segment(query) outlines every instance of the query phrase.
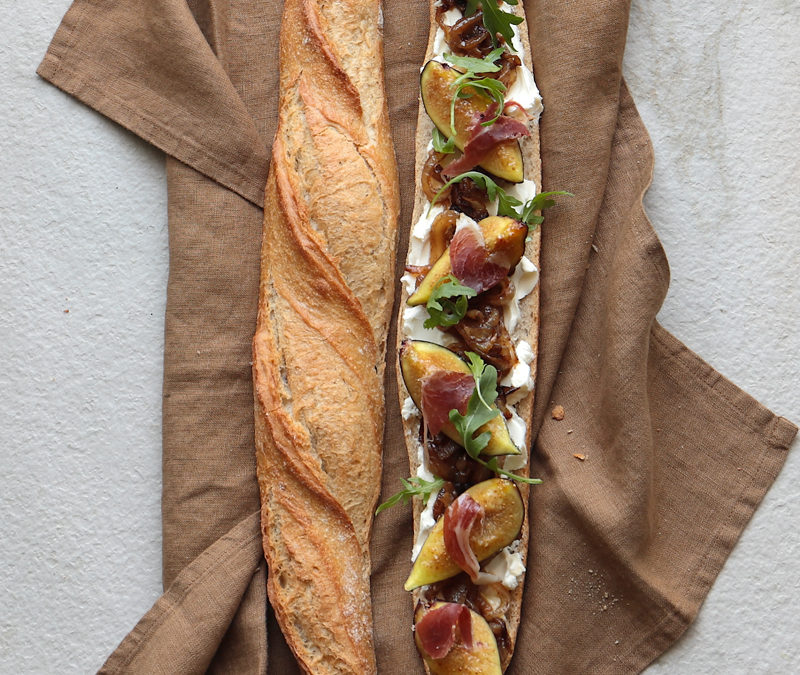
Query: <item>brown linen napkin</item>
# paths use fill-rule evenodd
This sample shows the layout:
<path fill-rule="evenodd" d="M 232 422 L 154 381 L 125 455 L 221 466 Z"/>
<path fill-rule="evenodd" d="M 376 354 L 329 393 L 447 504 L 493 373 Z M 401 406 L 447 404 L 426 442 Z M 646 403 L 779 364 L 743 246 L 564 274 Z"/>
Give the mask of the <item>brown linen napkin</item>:
<path fill-rule="evenodd" d="M 545 189 L 569 189 L 577 196 L 550 212 L 543 227 L 542 314 L 535 428 L 540 425 L 531 467 L 546 483 L 532 491 L 530 555 L 522 629 L 510 673 L 636 672 L 669 647 L 690 623 L 746 523 L 780 469 L 797 429 L 736 388 L 654 323 L 668 284 L 667 260 L 640 204 L 652 173 L 652 148 L 620 74 L 629 6 L 624 0 L 589 0 L 578 5 L 557 0 L 527 1 L 535 71 L 547 107 L 541 124 Z M 109 659 L 102 672 L 298 672 L 266 605 L 264 571 L 257 531 L 249 359 L 256 308 L 262 193 L 275 117 L 280 2 L 250 0 L 77 0 L 68 12 L 39 70 L 41 76 L 168 152 L 170 251 L 164 386 L 164 594 Z M 403 261 L 413 194 L 413 137 L 417 106 L 417 79 L 427 35 L 427 2 L 386 0 L 385 17 L 388 95 L 403 198 L 399 260 Z M 377 518 L 372 549 L 375 627 L 380 673 L 422 672 L 410 635 L 411 607 L 401 585 L 409 567 L 411 525 L 408 510 L 394 509 Z M 392 493 L 407 470 L 392 379 L 387 382 L 388 417 L 383 492 Z M 565 407 L 565 420 L 556 422 L 548 413 L 554 403 Z"/>

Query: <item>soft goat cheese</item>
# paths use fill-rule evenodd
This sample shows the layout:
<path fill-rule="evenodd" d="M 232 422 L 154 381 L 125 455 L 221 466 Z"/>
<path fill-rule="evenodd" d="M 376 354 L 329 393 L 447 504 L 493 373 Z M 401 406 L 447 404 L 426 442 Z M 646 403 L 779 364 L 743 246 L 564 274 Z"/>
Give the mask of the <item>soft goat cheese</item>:
<path fill-rule="evenodd" d="M 514 82 L 505 94 L 506 101 L 514 101 L 524 108 L 526 112 L 537 120 L 543 111 L 543 105 L 540 93 L 535 83 L 532 72 L 526 66 L 520 66 L 517 70 L 517 75 Z"/>
<path fill-rule="evenodd" d="M 507 405 L 514 405 L 518 402 L 533 390 L 533 380 L 530 366 L 535 356 L 529 342 L 520 339 L 515 348 L 518 363 L 513 366 L 511 371 L 500 381 L 500 385 L 516 388 L 516 391 L 509 395 L 506 400 Z"/>
<path fill-rule="evenodd" d="M 404 400 L 401 411 L 401 414 L 404 420 L 409 420 L 415 417 L 420 417 L 420 413 L 417 407 L 414 402 L 410 397 L 406 397 Z"/>
<path fill-rule="evenodd" d="M 520 469 L 527 465 L 527 454 L 525 440 L 526 438 L 527 426 L 525 422 L 518 414 L 512 404 L 506 407 L 511 414 L 510 418 L 506 420 L 506 425 L 508 429 L 510 438 L 514 444 L 521 452 L 516 455 L 510 455 L 506 456 L 503 464 L 503 468 L 508 471 L 512 471 Z"/>
<path fill-rule="evenodd" d="M 415 561 L 423 545 L 436 521 L 433 516 L 433 512 L 436 501 L 438 497 L 438 492 L 432 492 L 429 497 L 425 509 L 421 512 L 417 538 L 413 547 L 411 561 Z M 417 455 L 418 465 L 416 474 L 420 479 L 430 482 L 436 479 L 428 468 L 425 459 L 425 451 L 421 444 L 417 445 Z"/>
<path fill-rule="evenodd" d="M 457 341 L 457 338 L 436 328 L 429 329 L 424 327 L 424 322 L 430 317 L 425 304 L 412 307 L 404 306 L 403 317 L 403 325 L 404 335 L 410 339 L 430 342 L 445 347 Z"/>
<path fill-rule="evenodd" d="M 503 306 L 504 318 L 504 322 L 510 334 L 516 329 L 520 316 L 519 304 L 521 300 L 528 296 L 537 285 L 539 277 L 539 272 L 535 264 L 526 257 L 523 256 L 511 277 L 515 291 L 509 302 Z"/>
<path fill-rule="evenodd" d="M 518 549 L 521 540 L 517 540 L 505 548 L 499 553 L 485 566 L 483 571 L 491 574 L 501 579 L 502 585 L 511 590 L 515 589 L 526 569 L 522 561 L 521 555 Z"/>

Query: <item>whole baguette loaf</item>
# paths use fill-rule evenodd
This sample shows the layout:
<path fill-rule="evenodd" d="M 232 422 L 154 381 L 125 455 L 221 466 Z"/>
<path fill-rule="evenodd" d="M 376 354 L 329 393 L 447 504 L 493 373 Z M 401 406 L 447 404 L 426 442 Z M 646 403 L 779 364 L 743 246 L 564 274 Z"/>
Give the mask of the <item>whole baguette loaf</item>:
<path fill-rule="evenodd" d="M 258 319 L 253 345 L 256 450 L 264 551 L 269 566 L 268 595 L 282 630 L 303 671 L 317 673 L 375 673 L 371 616 L 369 536 L 381 482 L 381 454 L 384 419 L 383 380 L 385 345 L 392 304 L 398 194 L 396 166 L 390 137 L 382 74 L 383 58 L 379 0 L 286 0 L 281 34 L 279 119 L 265 196 Z"/>
<path fill-rule="evenodd" d="M 431 148 L 431 139 L 434 126 L 420 99 L 416 133 L 415 178 L 416 191 L 412 223 L 412 236 L 414 226 L 430 207 L 430 203 L 422 189 L 423 170 Z M 524 340 L 530 345 L 533 357 L 529 365 L 533 375 L 536 371 L 538 349 L 540 286 L 536 283 L 532 291 L 519 302 L 520 317 L 510 337 L 515 341 Z M 503 672 L 508 667 L 513 653 L 520 622 L 524 576 L 515 588 L 508 591 L 508 605 L 505 614 L 507 633 L 504 647 L 500 651 L 500 659 Z M 539 127 L 537 118 L 529 124 L 530 135 L 519 140 L 524 162 L 524 178 L 534 182 L 541 192 L 541 169 Z M 411 476 L 416 476 L 420 467 L 420 425 L 421 413 L 415 415 L 403 414 L 403 425 Z M 516 412 L 526 423 L 523 452 L 528 455 L 531 445 L 531 422 L 533 407 L 534 391 L 532 385 L 530 392 L 515 404 Z M 527 563 L 527 554 L 529 534 L 527 511 L 529 488 L 525 483 L 517 483 L 526 512 L 517 547 L 523 563 Z M 531 229 L 527 239 L 524 256 L 539 269 L 541 230 L 537 227 Z M 397 351 L 401 349 L 403 342 L 410 337 L 405 328 L 404 314 L 410 292 L 404 284 L 398 311 Z M 435 50 L 438 25 L 436 19 L 437 0 L 430 0 L 430 30 L 425 64 L 437 56 Z M 532 62 L 527 23 L 521 23 L 518 35 L 523 63 L 530 68 Z M 399 404 L 404 411 L 408 409 L 408 395 L 399 361 L 395 361 L 398 384 Z M 413 499 L 414 540 L 419 539 L 420 517 L 425 505 L 420 499 Z M 521 3 L 515 6 L 504 5 L 502 9 L 524 17 L 524 10 Z M 423 597 L 422 588 L 411 592 L 415 608 Z M 528 464 L 513 471 L 516 475 L 529 476 Z M 411 260 L 409 247 L 409 265 L 420 263 Z M 440 672 L 448 672 L 443 665 Z M 426 662 L 425 671 L 431 672 Z"/>

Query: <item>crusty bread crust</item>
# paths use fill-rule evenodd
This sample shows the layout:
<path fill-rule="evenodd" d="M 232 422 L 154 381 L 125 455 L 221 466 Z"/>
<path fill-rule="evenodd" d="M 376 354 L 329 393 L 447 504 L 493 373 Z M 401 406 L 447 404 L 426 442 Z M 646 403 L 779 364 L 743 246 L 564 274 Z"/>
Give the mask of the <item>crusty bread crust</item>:
<path fill-rule="evenodd" d="M 371 617 L 369 536 L 381 482 L 381 454 L 384 418 L 383 379 L 385 345 L 392 304 L 398 194 L 397 178 L 382 77 L 383 59 L 378 0 L 286 0 L 281 35 L 281 63 L 279 119 L 265 197 L 258 318 L 253 347 L 256 449 L 264 550 L 269 567 L 268 594 L 281 628 L 302 669 L 315 673 L 375 673 Z"/>
<path fill-rule="evenodd" d="M 420 99 L 416 136 L 415 173 L 416 192 L 412 223 L 416 223 L 429 203 L 420 187 L 423 167 L 428 155 L 428 146 L 432 133 L 433 125 Z M 520 302 L 520 319 L 512 336 L 515 340 L 524 339 L 529 343 L 535 356 L 530 365 L 532 374 L 536 372 L 538 353 L 540 292 L 538 283 L 531 293 Z M 541 192 L 541 166 L 539 128 L 537 123 L 530 126 L 530 136 L 520 140 L 524 163 L 524 177 L 535 182 Z M 521 606 L 524 583 L 524 576 L 515 590 L 510 591 L 511 599 L 507 615 L 510 648 L 502 663 L 503 671 L 508 667 L 516 640 L 521 613 Z M 418 435 L 418 421 L 414 418 L 402 421 L 410 466 L 410 475 L 415 475 L 419 464 L 417 455 Z M 517 412 L 526 423 L 526 447 L 530 454 L 531 438 L 531 426 L 534 395 L 533 391 L 527 397 L 519 402 L 516 407 Z M 525 256 L 539 268 L 541 237 L 540 227 L 532 231 L 526 246 Z M 434 39 L 437 27 L 435 16 L 435 0 L 430 0 L 430 30 L 425 62 L 434 57 Z M 520 35 L 524 53 L 524 61 L 527 66 L 533 68 L 527 23 L 522 23 Z M 398 313 L 397 350 L 406 337 L 403 332 L 403 311 L 408 295 L 403 287 Z M 526 514 L 521 534 L 519 550 L 526 565 L 529 535 L 529 520 Z M 407 395 L 398 359 L 395 359 L 398 384 L 399 404 L 401 408 Z M 414 540 L 418 536 L 419 518 L 424 506 L 419 499 L 414 499 Z M 520 2 L 517 6 L 507 5 L 503 9 L 524 17 L 524 10 Z M 528 504 L 529 488 L 525 483 L 518 483 L 526 509 Z M 414 605 L 418 601 L 420 593 L 415 590 L 412 594 Z M 528 476 L 528 466 L 515 472 Z"/>

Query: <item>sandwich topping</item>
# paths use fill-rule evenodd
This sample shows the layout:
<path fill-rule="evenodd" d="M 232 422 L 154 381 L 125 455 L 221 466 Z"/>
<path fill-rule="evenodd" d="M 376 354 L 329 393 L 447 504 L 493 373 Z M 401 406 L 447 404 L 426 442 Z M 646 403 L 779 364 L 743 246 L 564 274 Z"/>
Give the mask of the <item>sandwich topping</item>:
<path fill-rule="evenodd" d="M 463 645 L 469 650 L 473 648 L 472 621 L 469 610 L 464 604 L 444 603 L 438 607 L 428 612 L 415 626 L 416 635 L 424 651 L 432 658 L 436 660 L 443 659 L 452 649 L 458 637 Z"/>
<path fill-rule="evenodd" d="M 540 193 L 535 181 L 525 175 L 523 148 L 542 111 L 542 101 L 525 58 L 518 26 L 523 19 L 501 0 L 436 0 L 433 56 L 420 71 L 421 100 L 433 125 L 418 188 L 424 197 L 418 220 L 412 228 L 406 269 L 401 279 L 408 299 L 401 316 L 400 368 L 408 395 L 402 405 L 408 443 L 416 443 L 417 475 L 403 481 L 405 489 L 380 508 L 417 496 L 422 504 L 412 556 L 413 568 L 404 588 L 418 591 L 415 636 L 422 656 L 438 661 L 448 658 L 455 646 L 471 651 L 475 646 L 505 662 L 513 646 L 505 614 L 526 570 L 520 548 L 526 509 L 518 485 L 541 482 L 527 477 L 527 425 L 516 409 L 533 392 L 534 349 L 525 337 L 528 326 L 519 305 L 538 285 L 538 268 L 526 254 L 531 232 L 542 222 L 541 210 L 553 205 L 555 193 Z M 487 637 L 473 644 L 474 630 Z"/>

